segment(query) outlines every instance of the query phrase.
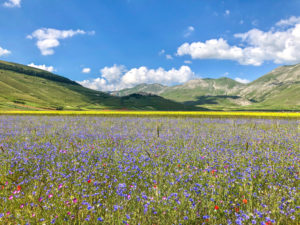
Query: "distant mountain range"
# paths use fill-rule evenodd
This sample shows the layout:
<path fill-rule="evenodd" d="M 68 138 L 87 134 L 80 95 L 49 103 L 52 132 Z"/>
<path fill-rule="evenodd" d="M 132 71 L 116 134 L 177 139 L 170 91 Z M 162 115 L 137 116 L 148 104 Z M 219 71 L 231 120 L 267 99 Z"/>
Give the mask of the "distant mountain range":
<path fill-rule="evenodd" d="M 172 110 L 176 111 L 181 110 L 199 110 L 194 107 L 175 102 L 156 95 L 142 94 L 134 94 L 123 97 L 118 97 L 102 92 L 93 90 L 83 87 L 79 84 L 64 77 L 53 74 L 46 71 L 10 62 L 0 61 L 0 110 L 107 110 L 111 109 L 116 110 Z"/>
<path fill-rule="evenodd" d="M 188 106 L 202 107 L 214 110 L 300 110 L 300 64 L 290 66 L 283 66 L 276 69 L 254 81 L 248 84 L 243 84 L 229 78 L 224 77 L 217 79 L 200 79 L 192 80 L 180 85 L 169 87 L 158 84 L 141 84 L 129 89 L 125 89 L 111 94 L 118 96 L 124 96 L 141 92 L 149 93 L 158 95 L 167 99 L 182 103 Z"/>
<path fill-rule="evenodd" d="M 132 88 L 110 93 L 106 93 L 89 89 L 67 78 L 42 70 L 14 63 L 6 62 L 0 60 L 0 110 L 43 110 L 47 109 L 54 110 L 106 110 L 110 109 L 119 110 L 300 110 L 300 64 L 280 67 L 276 69 L 256 80 L 248 84 L 243 84 L 229 78 L 209 79 L 200 79 L 192 80 L 180 85 L 170 87 L 159 84 L 141 84 Z"/>

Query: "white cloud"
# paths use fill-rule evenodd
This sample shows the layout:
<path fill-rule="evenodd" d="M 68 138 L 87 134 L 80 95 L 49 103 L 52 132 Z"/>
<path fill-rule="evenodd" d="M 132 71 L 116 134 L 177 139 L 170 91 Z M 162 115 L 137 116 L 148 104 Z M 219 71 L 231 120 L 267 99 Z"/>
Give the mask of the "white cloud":
<path fill-rule="evenodd" d="M 5 49 L 4 50 L 1 46 L 0 48 L 0 56 L 7 55 L 11 53 L 9 50 Z"/>
<path fill-rule="evenodd" d="M 6 7 L 12 8 L 15 7 L 20 7 L 21 5 L 21 0 L 9 0 L 3 3 L 5 4 L 2 4 Z"/>
<path fill-rule="evenodd" d="M 276 26 L 292 26 L 296 24 L 300 24 L 300 17 L 297 17 L 293 16 L 288 19 L 284 20 L 280 20 L 280 21 L 276 23 Z"/>
<path fill-rule="evenodd" d="M 249 80 L 237 77 L 236 79 L 235 77 L 235 81 L 245 84 L 250 83 L 250 81 Z"/>
<path fill-rule="evenodd" d="M 189 37 L 195 30 L 196 29 L 192 26 L 189 26 L 184 33 L 184 37 Z"/>
<path fill-rule="evenodd" d="M 158 54 L 160 55 L 158 56 L 164 56 L 167 58 L 165 59 L 172 60 L 173 58 L 173 56 L 169 54 L 166 54 L 166 52 L 163 48 Z"/>
<path fill-rule="evenodd" d="M 104 67 L 104 68 L 100 70 L 101 74 L 101 77 L 108 81 L 109 83 L 114 84 L 118 83 L 122 77 L 126 72 L 127 71 L 125 66 L 121 65 L 115 65 L 111 67 Z"/>
<path fill-rule="evenodd" d="M 242 49 L 238 47 L 234 46 L 233 47 L 228 44 L 226 40 L 225 40 L 221 38 L 219 39 L 212 39 L 205 42 L 194 42 L 190 44 L 186 43 L 182 45 L 178 48 L 177 53 L 180 56 L 186 55 L 190 55 L 193 59 L 221 59 L 238 60 L 242 55 Z"/>
<path fill-rule="evenodd" d="M 233 45 L 229 45 L 226 40 L 221 38 L 208 40 L 204 42 L 183 43 L 177 50 L 177 55 L 181 56 L 185 55 L 189 55 L 194 59 L 210 59 L 233 60 L 238 62 L 243 65 L 250 65 L 259 66 L 266 61 L 271 61 L 278 64 L 284 64 L 282 63 L 292 64 L 300 62 L 300 23 L 296 23 L 292 27 L 279 30 L 273 28 L 266 32 L 258 29 L 253 29 L 245 33 L 235 34 L 234 37 L 241 39 L 240 45 L 244 46 L 246 47 L 240 47 Z"/>
<path fill-rule="evenodd" d="M 230 15 L 230 10 L 226 10 L 225 13 L 226 16 Z"/>
<path fill-rule="evenodd" d="M 165 50 L 163 49 L 157 54 L 162 55 L 166 54 L 165 53 Z"/>
<path fill-rule="evenodd" d="M 102 91 L 111 91 L 120 90 L 125 88 L 129 88 L 133 87 L 138 84 L 145 83 L 160 83 L 165 85 L 169 85 L 177 83 L 182 83 L 187 81 L 191 79 L 195 76 L 194 72 L 187 66 L 181 66 L 178 70 L 173 68 L 167 71 L 163 68 L 153 69 L 149 69 L 144 66 L 138 68 L 134 68 L 127 70 L 125 66 L 120 65 L 115 65 L 111 67 L 106 67 L 100 70 L 101 76 L 95 79 L 78 82 L 82 85 L 89 88 Z"/>
<path fill-rule="evenodd" d="M 94 32 L 88 32 L 81 30 L 60 30 L 48 28 L 42 28 L 35 31 L 30 35 L 27 36 L 27 38 L 32 39 L 37 39 L 37 43 L 36 44 L 37 46 L 40 50 L 42 55 L 50 55 L 54 54 L 54 52 L 53 48 L 58 47 L 60 44 L 59 40 L 62 39 L 70 38 L 76 35 L 81 34 L 89 34 L 93 36 Z"/>
<path fill-rule="evenodd" d="M 166 59 L 171 60 L 174 58 L 169 54 L 167 54 L 166 57 Z"/>
<path fill-rule="evenodd" d="M 53 66 L 40 65 L 36 65 L 33 63 L 29 64 L 28 65 L 28 66 L 39 69 L 44 70 L 50 72 L 54 72 L 55 70 Z"/>
<path fill-rule="evenodd" d="M 91 72 L 91 69 L 89 68 L 83 68 L 82 70 L 82 74 L 83 73 L 87 74 Z"/>
<path fill-rule="evenodd" d="M 185 60 L 184 63 L 187 64 L 192 64 L 192 61 L 189 60 Z"/>

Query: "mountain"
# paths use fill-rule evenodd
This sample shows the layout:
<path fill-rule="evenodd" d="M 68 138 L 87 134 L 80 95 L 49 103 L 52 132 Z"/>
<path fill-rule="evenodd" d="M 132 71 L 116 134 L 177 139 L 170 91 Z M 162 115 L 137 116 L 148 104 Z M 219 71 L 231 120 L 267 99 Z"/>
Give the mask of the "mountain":
<path fill-rule="evenodd" d="M 188 106 L 202 107 L 214 110 L 300 110 L 300 64 L 295 65 L 279 67 L 267 74 L 248 84 L 243 84 L 228 78 L 224 77 L 217 79 L 198 79 L 189 81 L 183 84 L 170 87 L 162 87 L 157 94 L 167 99 L 183 103 Z M 123 96 L 127 93 L 131 93 L 140 88 L 135 87 L 124 91 L 119 91 L 117 95 Z M 146 84 L 144 84 L 142 89 L 147 90 L 148 88 Z M 150 90 L 152 85 L 148 85 Z"/>
<path fill-rule="evenodd" d="M 42 70 L 14 63 L 0 61 L 0 110 L 10 110 L 14 109 L 21 110 L 43 110 L 47 109 L 52 110 L 92 110 L 115 109 L 142 110 L 196 110 L 193 106 L 190 107 L 156 95 L 140 94 L 135 94 L 130 96 L 122 97 L 112 96 L 108 94 L 83 87 L 79 84 L 67 78 Z"/>
<path fill-rule="evenodd" d="M 198 79 L 189 81 L 183 84 L 170 87 L 158 84 L 141 84 L 133 88 L 123 90 L 110 94 L 88 89 L 69 79 L 46 71 L 14 63 L 5 62 L 0 60 L 0 109 L 3 110 L 56 110 L 98 110 L 111 109 L 115 110 L 119 109 L 126 110 L 296 110 L 300 111 L 300 64 L 289 66 L 283 66 L 276 69 L 254 81 L 246 85 L 225 77 L 217 79 Z"/>
<path fill-rule="evenodd" d="M 132 88 L 123 89 L 123 90 L 111 92 L 112 95 L 119 96 L 124 96 L 131 95 L 131 94 L 143 92 L 146 93 L 157 95 L 161 94 L 161 93 L 168 87 L 160 84 L 140 84 Z"/>
<path fill-rule="evenodd" d="M 252 82 L 242 89 L 239 94 L 244 97 L 253 101 L 259 103 L 258 105 L 263 108 L 283 108 L 300 109 L 300 64 L 296 65 L 279 67 L 267 74 Z"/>
<path fill-rule="evenodd" d="M 218 79 L 211 79 L 207 78 L 205 79 L 201 79 L 191 80 L 181 85 L 174 86 L 164 90 L 161 94 L 161 96 L 174 100 L 181 102 L 197 100 L 199 97 L 204 96 L 230 95 L 234 95 L 239 92 L 240 89 L 245 85 L 228 78 L 223 77 Z"/>

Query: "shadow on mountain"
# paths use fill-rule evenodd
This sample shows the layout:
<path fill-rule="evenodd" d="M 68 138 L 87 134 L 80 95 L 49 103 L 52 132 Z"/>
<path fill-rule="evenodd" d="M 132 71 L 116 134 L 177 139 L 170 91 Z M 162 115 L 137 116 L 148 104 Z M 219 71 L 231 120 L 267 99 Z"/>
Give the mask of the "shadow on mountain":
<path fill-rule="evenodd" d="M 184 104 L 188 106 L 205 105 L 215 105 L 220 104 L 220 101 L 229 100 L 236 100 L 242 98 L 239 96 L 234 96 L 220 95 L 212 96 L 209 95 L 205 96 L 201 96 L 197 97 L 195 101 L 185 101 Z"/>
<path fill-rule="evenodd" d="M 178 102 L 163 98 L 163 97 L 151 94 L 140 92 L 141 93 L 136 93 L 126 96 L 119 98 L 121 101 L 121 105 L 133 109 L 137 108 L 138 109 L 152 110 L 165 111 L 170 111 L 168 110 L 177 111 L 208 111 L 208 109 L 191 105 L 186 105 Z"/>

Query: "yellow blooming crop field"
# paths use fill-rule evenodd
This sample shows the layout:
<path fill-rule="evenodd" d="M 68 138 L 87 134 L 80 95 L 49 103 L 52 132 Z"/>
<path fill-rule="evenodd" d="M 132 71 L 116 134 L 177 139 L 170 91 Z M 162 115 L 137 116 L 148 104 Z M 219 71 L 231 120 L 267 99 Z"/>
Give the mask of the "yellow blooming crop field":
<path fill-rule="evenodd" d="M 221 117 L 219 118 L 228 117 L 241 117 L 252 118 L 250 117 L 257 118 L 281 118 L 300 119 L 300 112 L 217 112 L 211 111 L 207 112 L 189 111 L 0 111 L 0 115 L 52 115 L 83 116 L 91 115 L 94 116 L 124 116 L 147 117 L 154 117 L 158 116 L 169 117 Z"/>

